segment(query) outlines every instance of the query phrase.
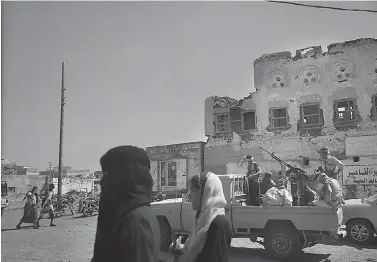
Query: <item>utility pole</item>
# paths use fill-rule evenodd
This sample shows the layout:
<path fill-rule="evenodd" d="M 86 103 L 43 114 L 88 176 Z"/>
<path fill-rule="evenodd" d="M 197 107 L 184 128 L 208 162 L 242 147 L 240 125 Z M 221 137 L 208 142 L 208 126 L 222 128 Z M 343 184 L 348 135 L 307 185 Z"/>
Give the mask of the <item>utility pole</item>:
<path fill-rule="evenodd" d="M 53 182 L 53 177 L 52 168 L 52 164 L 53 163 L 49 162 L 49 173 L 51 181 L 52 184 Z"/>
<path fill-rule="evenodd" d="M 63 148 L 63 135 L 64 115 L 65 96 L 64 91 L 65 91 L 64 84 L 64 74 L 65 64 L 66 63 L 62 62 L 62 69 L 61 90 L 61 101 L 60 122 L 60 131 L 59 152 L 59 158 L 58 179 L 58 196 L 57 201 L 58 199 L 58 204 L 61 204 L 62 186 L 62 168 Z"/>

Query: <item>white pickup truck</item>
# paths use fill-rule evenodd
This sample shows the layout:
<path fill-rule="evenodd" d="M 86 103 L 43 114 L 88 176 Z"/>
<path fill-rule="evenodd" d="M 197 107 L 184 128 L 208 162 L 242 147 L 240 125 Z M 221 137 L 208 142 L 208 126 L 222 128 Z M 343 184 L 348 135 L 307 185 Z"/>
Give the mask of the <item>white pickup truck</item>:
<path fill-rule="evenodd" d="M 249 238 L 253 242 L 257 242 L 263 244 L 268 253 L 274 257 L 283 258 L 288 258 L 294 256 L 303 249 L 317 244 L 322 236 L 331 232 L 337 232 L 343 218 L 342 208 L 337 210 L 329 207 L 300 206 L 284 207 L 272 207 L 246 206 L 244 203 L 246 196 L 243 191 L 244 175 L 219 175 L 223 185 L 224 194 L 228 203 L 226 207 L 226 215 L 233 229 L 233 238 Z M 182 198 L 170 199 L 152 203 L 152 208 L 156 214 L 160 224 L 161 234 L 161 251 L 167 251 L 171 243 L 178 235 L 187 235 L 191 231 L 195 214 L 186 196 Z M 263 242 L 257 241 L 258 237 L 263 238 Z"/>

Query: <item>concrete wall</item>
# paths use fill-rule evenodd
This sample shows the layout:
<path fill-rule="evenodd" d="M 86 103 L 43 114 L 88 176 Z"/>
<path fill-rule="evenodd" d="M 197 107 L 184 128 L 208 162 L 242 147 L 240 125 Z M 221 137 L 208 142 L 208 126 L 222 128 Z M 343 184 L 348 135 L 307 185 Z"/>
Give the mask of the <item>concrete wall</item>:
<path fill-rule="evenodd" d="M 192 142 L 190 143 L 186 143 L 162 146 L 148 147 L 146 149 L 151 161 L 151 173 L 154 180 L 154 191 L 162 190 L 166 192 L 172 192 L 183 191 L 187 189 L 187 184 L 189 180 L 193 175 L 198 174 L 204 170 L 204 156 L 203 154 L 205 142 Z M 161 183 L 161 161 L 172 161 L 177 163 L 177 187 L 165 187 Z"/>
<path fill-rule="evenodd" d="M 42 175 L 29 175 L 25 176 L 13 175 L 6 175 L 1 178 L 6 180 L 8 186 L 8 190 L 11 186 L 15 188 L 15 194 L 26 194 L 33 186 L 37 186 L 40 192 L 44 188 L 46 181 L 46 176 Z M 62 181 L 63 185 L 62 186 L 62 193 L 64 194 L 72 190 L 88 192 L 91 192 L 94 187 L 94 184 L 97 179 L 70 178 L 69 178 L 63 178 Z M 57 192 L 58 184 L 58 179 L 54 178 L 53 182 L 55 186 L 55 192 Z M 7 191 L 12 194 L 9 190 Z"/>
<path fill-rule="evenodd" d="M 245 154 L 252 154 L 261 165 L 263 169 L 276 171 L 281 168 L 270 156 L 258 147 L 261 146 L 275 153 L 284 160 L 293 162 L 310 172 L 319 165 L 317 150 L 321 147 L 325 146 L 330 148 L 332 154 L 343 160 L 347 165 L 354 164 L 352 158 L 346 155 L 346 138 L 352 136 L 377 135 L 377 115 L 372 100 L 373 96 L 377 94 L 377 39 L 360 39 L 338 44 L 328 45 L 328 53 L 322 53 L 321 47 L 309 48 L 308 53 L 303 50 L 297 50 L 295 58 L 288 52 L 265 55 L 254 62 L 254 72 L 256 92 L 241 100 L 237 100 L 226 97 L 210 97 L 205 100 L 205 132 L 208 137 L 208 141 L 204 151 L 205 157 L 205 169 L 216 173 L 243 172 L 235 163 Z M 334 122 L 334 101 L 354 98 L 356 105 L 355 120 L 341 126 Z M 300 119 L 300 105 L 306 103 L 319 103 L 321 111 L 320 116 L 322 121 L 318 125 L 305 128 L 299 125 Z M 288 125 L 283 128 L 273 128 L 270 123 L 270 108 L 281 107 L 287 108 L 288 116 Z M 249 131 L 242 131 L 243 122 L 236 122 L 241 117 L 233 117 L 236 111 L 245 112 L 254 111 L 256 116 L 256 129 Z M 230 127 L 229 132 L 217 133 L 215 115 L 229 113 L 230 121 L 235 121 Z M 377 149 L 360 155 L 359 165 L 366 165 L 375 164 L 377 160 Z M 352 186 L 359 188 L 356 195 L 369 194 L 377 191 L 377 183 L 367 186 Z M 303 166 L 303 156 L 310 159 L 309 166 Z"/>
<path fill-rule="evenodd" d="M 70 191 L 74 190 L 80 192 L 91 192 L 94 188 L 94 184 L 96 180 L 96 179 L 73 178 L 72 178 L 63 178 L 62 181 L 62 194 L 64 194 Z M 58 178 L 54 178 L 53 181 L 54 184 L 57 192 L 58 184 Z"/>
<path fill-rule="evenodd" d="M 15 188 L 15 190 L 14 194 L 25 194 L 33 187 L 36 186 L 41 190 L 42 189 L 44 185 L 46 180 L 46 176 L 36 175 L 21 176 L 17 175 L 6 175 L 2 177 L 3 180 L 4 178 L 7 183 L 8 187 L 8 192 L 9 194 L 13 194 L 13 193 L 9 191 L 9 188 Z"/>

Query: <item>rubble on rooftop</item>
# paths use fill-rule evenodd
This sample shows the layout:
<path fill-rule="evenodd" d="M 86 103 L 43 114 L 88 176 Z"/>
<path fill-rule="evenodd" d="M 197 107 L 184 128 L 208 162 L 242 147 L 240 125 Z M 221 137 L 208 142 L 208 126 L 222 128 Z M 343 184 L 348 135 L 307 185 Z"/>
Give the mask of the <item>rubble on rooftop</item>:
<path fill-rule="evenodd" d="M 213 96 L 211 97 L 215 104 L 214 103 L 214 108 L 231 108 L 240 107 L 244 101 L 244 100 L 253 98 L 252 97 L 252 93 L 249 93 L 249 95 L 239 100 L 225 96 L 220 97 L 218 96 Z"/>
<path fill-rule="evenodd" d="M 377 44 L 377 39 L 373 38 L 363 38 L 359 39 L 346 41 L 342 43 L 335 43 L 328 45 L 328 51 L 329 53 L 333 51 L 339 51 L 339 49 L 350 48 L 355 48 L 361 46 L 376 44 Z"/>
<path fill-rule="evenodd" d="M 342 49 L 352 48 L 356 48 L 362 46 L 377 44 L 377 39 L 373 38 L 362 38 L 360 39 L 352 40 L 339 43 L 335 43 L 328 45 L 328 52 L 323 53 L 321 46 L 313 46 L 301 49 L 296 50 L 296 54 L 293 58 L 291 52 L 287 51 L 274 53 L 270 54 L 265 54 L 260 57 L 254 61 L 254 65 L 257 63 L 271 62 L 280 60 L 295 61 L 304 58 L 317 58 L 328 54 L 332 55 L 342 53 Z"/>

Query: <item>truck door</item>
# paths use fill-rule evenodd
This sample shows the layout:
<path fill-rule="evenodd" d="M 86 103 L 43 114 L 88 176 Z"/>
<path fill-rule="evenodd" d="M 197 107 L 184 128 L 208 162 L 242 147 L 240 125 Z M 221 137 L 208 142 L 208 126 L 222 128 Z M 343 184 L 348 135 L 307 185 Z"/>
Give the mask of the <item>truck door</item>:
<path fill-rule="evenodd" d="M 180 215 L 181 221 L 183 228 L 183 230 L 187 232 L 191 232 L 196 213 L 192 208 L 191 202 L 189 200 L 187 196 L 183 197 L 182 198 L 181 213 Z"/>

